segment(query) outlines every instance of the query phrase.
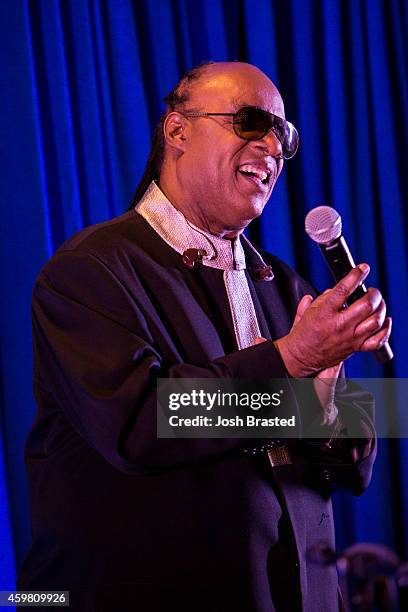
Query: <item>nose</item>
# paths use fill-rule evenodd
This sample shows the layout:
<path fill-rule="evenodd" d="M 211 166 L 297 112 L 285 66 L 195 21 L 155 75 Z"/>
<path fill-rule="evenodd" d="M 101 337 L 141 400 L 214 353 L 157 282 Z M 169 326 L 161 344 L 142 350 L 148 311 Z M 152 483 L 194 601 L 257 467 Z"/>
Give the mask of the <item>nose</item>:
<path fill-rule="evenodd" d="M 255 143 L 260 147 L 269 155 L 277 159 L 282 159 L 282 145 L 280 141 L 272 129 L 270 129 L 264 137 Z"/>

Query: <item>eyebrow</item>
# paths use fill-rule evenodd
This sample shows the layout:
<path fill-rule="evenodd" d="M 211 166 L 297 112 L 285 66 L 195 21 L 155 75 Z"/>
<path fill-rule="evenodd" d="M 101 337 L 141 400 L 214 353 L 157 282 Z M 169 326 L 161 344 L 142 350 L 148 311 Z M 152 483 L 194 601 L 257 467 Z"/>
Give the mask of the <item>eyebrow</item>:
<path fill-rule="evenodd" d="M 266 112 L 270 112 L 272 115 L 271 111 L 267 111 L 267 110 L 259 106 L 244 100 L 239 100 L 239 98 L 236 98 L 232 100 L 232 104 L 234 107 L 236 112 L 240 110 L 241 108 L 248 107 L 256 108 L 261 110 L 265 110 Z"/>

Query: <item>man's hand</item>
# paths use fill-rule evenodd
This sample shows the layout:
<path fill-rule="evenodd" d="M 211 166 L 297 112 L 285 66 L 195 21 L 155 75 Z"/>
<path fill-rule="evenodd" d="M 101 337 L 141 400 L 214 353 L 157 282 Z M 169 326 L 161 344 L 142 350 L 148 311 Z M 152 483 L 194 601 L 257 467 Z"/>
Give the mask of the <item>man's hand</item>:
<path fill-rule="evenodd" d="M 315 376 L 313 382 L 315 391 L 320 403 L 324 410 L 322 424 L 331 425 L 337 417 L 337 410 L 334 403 L 334 399 L 336 387 L 336 383 L 342 367 L 342 361 L 339 364 L 322 370 Z M 309 308 L 313 301 L 312 295 L 305 295 L 299 303 L 292 329 L 299 323 L 307 309 Z M 331 290 L 326 290 L 326 293 Z"/>
<path fill-rule="evenodd" d="M 361 263 L 331 289 L 326 291 L 312 302 L 311 296 L 305 296 L 299 306 L 293 327 L 288 335 L 275 342 L 288 371 L 293 377 L 304 377 L 316 374 L 328 368 L 334 368 L 333 375 L 339 367 L 341 363 L 355 352 L 377 350 L 387 342 L 391 332 L 391 318 L 386 316 L 386 307 L 379 290 L 370 287 L 365 295 L 347 308 L 342 307 L 347 299 L 364 280 L 369 272 L 369 266 Z M 330 378 L 326 371 L 323 377 Z"/>
<path fill-rule="evenodd" d="M 323 422 L 325 424 L 331 424 L 335 419 L 337 414 L 337 410 L 330 412 L 331 407 L 334 407 L 333 400 L 337 381 L 342 365 L 342 361 L 340 363 L 332 367 L 322 370 L 315 376 L 314 381 L 315 392 L 322 406 L 326 410 Z M 313 301 L 312 295 L 305 295 L 299 303 L 293 324 L 291 330 L 297 325 Z M 264 337 L 259 337 L 255 341 L 255 345 L 266 341 Z"/>

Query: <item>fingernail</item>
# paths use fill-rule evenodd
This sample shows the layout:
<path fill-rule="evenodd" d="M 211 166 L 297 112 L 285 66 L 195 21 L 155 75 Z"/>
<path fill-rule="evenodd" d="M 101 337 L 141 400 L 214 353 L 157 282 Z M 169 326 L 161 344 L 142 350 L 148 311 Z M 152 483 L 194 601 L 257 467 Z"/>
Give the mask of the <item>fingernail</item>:
<path fill-rule="evenodd" d="M 358 267 L 362 272 L 364 274 L 368 274 L 368 273 L 370 270 L 370 268 L 368 264 L 364 263 L 360 264 L 359 263 Z"/>

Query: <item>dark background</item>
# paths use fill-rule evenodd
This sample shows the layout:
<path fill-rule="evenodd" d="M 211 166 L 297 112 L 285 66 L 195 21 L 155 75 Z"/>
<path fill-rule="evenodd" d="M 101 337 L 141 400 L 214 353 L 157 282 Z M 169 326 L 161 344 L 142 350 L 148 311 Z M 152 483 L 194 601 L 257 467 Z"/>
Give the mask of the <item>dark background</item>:
<path fill-rule="evenodd" d="M 64 239 L 83 227 L 124 212 L 141 175 L 149 149 L 151 133 L 162 109 L 162 98 L 175 85 L 183 71 L 204 60 L 243 60 L 256 64 L 276 82 L 285 101 L 287 117 L 299 128 L 302 147 L 294 160 L 289 161 L 262 218 L 253 224 L 249 232 L 254 241 L 285 259 L 322 290 L 330 282 L 320 254 L 303 232 L 304 213 L 318 204 L 334 205 L 343 217 L 346 237 L 357 261 L 368 261 L 373 269 L 368 282 L 381 288 L 394 319 L 393 347 L 396 358 L 385 371 L 368 355 L 358 355 L 348 361 L 348 374 L 354 377 L 407 376 L 407 235 L 408 155 L 408 4 L 403 0 L 143 0 L 2 0 L 0 7 L 0 57 L 1 267 L 1 321 L 0 520 L 0 588 L 13 588 L 15 571 L 29 544 L 29 519 L 22 447 L 35 412 L 31 386 L 30 298 L 34 280 L 43 264 Z M 381 441 L 372 484 L 365 495 L 358 499 L 342 493 L 335 495 L 338 548 L 360 540 L 381 542 L 396 549 L 403 558 L 408 557 L 408 533 L 404 519 L 408 508 L 407 441 Z"/>

